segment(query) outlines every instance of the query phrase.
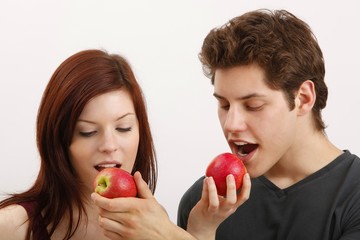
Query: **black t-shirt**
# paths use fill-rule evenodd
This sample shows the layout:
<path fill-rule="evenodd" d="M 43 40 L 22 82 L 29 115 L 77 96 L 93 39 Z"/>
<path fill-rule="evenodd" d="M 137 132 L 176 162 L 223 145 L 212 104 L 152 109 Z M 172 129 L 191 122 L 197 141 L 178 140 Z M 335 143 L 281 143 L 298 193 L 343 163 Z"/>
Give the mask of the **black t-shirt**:
<path fill-rule="evenodd" d="M 251 180 L 252 184 L 251 194 L 249 200 L 239 207 L 236 212 L 224 221 L 216 231 L 216 240 L 232 240 L 236 239 L 247 240 L 286 240 L 351 240 L 360 240 L 360 158 L 346 151 L 325 167 L 288 188 L 280 189 L 263 176 Z M 185 229 L 190 211 L 201 197 L 202 184 L 204 177 L 200 177 L 188 190 L 183 196 L 180 202 L 178 212 L 178 225 Z"/>

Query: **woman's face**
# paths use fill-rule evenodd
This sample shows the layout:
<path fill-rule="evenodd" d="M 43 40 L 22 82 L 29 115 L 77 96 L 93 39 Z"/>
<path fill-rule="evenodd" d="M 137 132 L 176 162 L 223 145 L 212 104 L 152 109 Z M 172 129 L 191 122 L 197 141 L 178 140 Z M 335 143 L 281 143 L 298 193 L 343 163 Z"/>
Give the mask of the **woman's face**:
<path fill-rule="evenodd" d="M 95 97 L 86 104 L 76 124 L 70 147 L 70 158 L 77 175 L 85 186 L 86 191 L 93 192 L 93 181 L 99 171 L 107 167 L 117 167 L 125 170 L 131 172 L 133 168 L 137 153 L 139 141 L 139 126 L 132 99 L 126 90 L 115 90 Z"/>

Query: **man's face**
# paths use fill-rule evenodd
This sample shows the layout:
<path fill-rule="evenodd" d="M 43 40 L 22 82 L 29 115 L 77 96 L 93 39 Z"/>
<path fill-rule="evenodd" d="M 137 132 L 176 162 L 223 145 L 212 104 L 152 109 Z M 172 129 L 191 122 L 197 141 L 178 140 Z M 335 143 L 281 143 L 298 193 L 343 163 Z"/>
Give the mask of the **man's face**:
<path fill-rule="evenodd" d="M 271 89 L 266 85 L 264 72 L 259 66 L 253 65 L 240 66 L 224 69 L 217 70 L 215 74 L 214 91 L 214 95 L 218 101 L 218 115 L 224 134 L 233 153 L 238 155 L 242 159 L 246 166 L 248 171 L 253 178 L 264 174 L 281 162 L 291 150 L 296 134 L 297 115 L 295 110 L 290 111 L 289 107 L 284 95 L 281 91 Z"/>

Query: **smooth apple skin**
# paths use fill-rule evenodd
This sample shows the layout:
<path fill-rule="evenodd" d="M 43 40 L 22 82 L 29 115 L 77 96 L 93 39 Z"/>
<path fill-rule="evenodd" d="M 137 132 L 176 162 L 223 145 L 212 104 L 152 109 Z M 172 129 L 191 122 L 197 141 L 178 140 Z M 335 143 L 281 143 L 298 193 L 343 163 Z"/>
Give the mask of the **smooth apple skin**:
<path fill-rule="evenodd" d="M 132 175 L 126 171 L 118 168 L 106 168 L 99 172 L 96 177 L 94 181 L 94 187 L 95 191 L 102 196 L 107 198 L 130 197 L 136 197 L 137 191 L 136 185 Z"/>
<path fill-rule="evenodd" d="M 234 177 L 237 191 L 241 188 L 244 174 L 247 172 L 246 168 L 243 162 L 235 155 L 231 153 L 222 153 L 215 157 L 209 164 L 206 170 L 206 176 L 210 177 L 209 176 L 213 177 L 218 193 L 218 195 L 222 196 L 226 196 L 226 177 L 231 173 Z"/>

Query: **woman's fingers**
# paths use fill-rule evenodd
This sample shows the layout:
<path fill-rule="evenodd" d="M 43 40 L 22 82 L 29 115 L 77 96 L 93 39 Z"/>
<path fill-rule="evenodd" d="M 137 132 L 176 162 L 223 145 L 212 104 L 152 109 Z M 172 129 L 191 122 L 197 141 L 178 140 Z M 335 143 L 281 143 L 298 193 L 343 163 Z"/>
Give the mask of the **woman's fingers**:
<path fill-rule="evenodd" d="M 153 195 L 147 184 L 142 178 L 141 173 L 137 171 L 137 172 L 134 173 L 134 179 L 137 186 L 138 193 L 138 197 L 147 199 L 149 198 L 153 198 Z"/>
<path fill-rule="evenodd" d="M 123 208 L 123 204 L 121 204 L 123 198 L 119 198 L 109 199 L 102 196 L 97 193 L 93 193 L 92 192 L 91 197 L 97 207 L 104 209 L 108 211 L 119 212 L 124 212 L 125 210 L 125 208 Z"/>

